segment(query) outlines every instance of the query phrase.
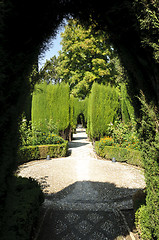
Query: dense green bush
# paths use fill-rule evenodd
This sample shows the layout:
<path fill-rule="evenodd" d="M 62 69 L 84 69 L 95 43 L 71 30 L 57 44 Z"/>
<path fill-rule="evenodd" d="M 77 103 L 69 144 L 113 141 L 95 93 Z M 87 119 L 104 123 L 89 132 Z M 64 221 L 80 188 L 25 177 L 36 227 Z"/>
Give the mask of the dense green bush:
<path fill-rule="evenodd" d="M 44 200 L 44 197 L 39 185 L 36 181 L 30 178 L 29 179 L 20 177 L 14 177 L 15 185 L 14 184 L 14 189 L 10 193 L 7 202 L 5 212 L 6 212 L 5 217 L 4 228 L 3 230 L 4 236 L 0 236 L 5 240 L 30 240 L 33 233 L 33 230 L 37 223 L 37 222 L 39 215 L 39 210 L 41 205 Z"/>
<path fill-rule="evenodd" d="M 65 142 L 61 144 L 47 145 L 33 146 L 29 146 L 23 147 L 19 149 L 18 163 L 21 164 L 25 162 L 27 162 L 31 160 L 43 159 L 47 159 L 46 158 L 48 154 L 51 158 L 59 157 L 63 157 L 67 155 L 68 146 L 68 142 L 66 140 Z"/>
<path fill-rule="evenodd" d="M 141 239 L 146 240 L 158 240 L 158 238 L 154 238 L 153 236 L 152 227 L 150 224 L 151 218 L 148 211 L 147 212 L 147 208 L 143 203 L 137 211 L 136 210 L 135 216 L 137 229 L 139 234 L 141 238 Z"/>
<path fill-rule="evenodd" d="M 92 87 L 92 89 L 88 102 L 88 107 L 87 126 L 87 130 L 88 134 L 91 139 L 98 139 L 102 136 L 104 136 L 107 131 L 108 125 L 108 124 L 112 122 L 112 124 L 117 116 L 119 107 L 119 95 L 118 90 L 114 87 L 103 85 L 99 85 L 98 83 L 94 83 Z"/>
<path fill-rule="evenodd" d="M 142 157 L 142 153 L 141 152 L 136 150 L 123 148 L 119 147 L 111 146 L 101 146 L 100 142 L 98 141 L 96 141 L 95 144 L 95 149 L 98 155 L 102 157 L 102 158 L 111 159 L 114 157 L 115 157 L 117 161 L 122 162 L 128 162 L 126 163 L 134 165 L 138 166 L 143 167 Z"/>
<path fill-rule="evenodd" d="M 37 146 L 24 146 L 26 147 L 21 147 L 18 152 L 18 163 L 20 164 L 31 160 L 38 159 L 40 158 L 39 147 Z"/>
<path fill-rule="evenodd" d="M 58 131 L 57 130 L 55 124 L 54 124 L 51 119 L 48 123 L 45 124 L 45 129 L 43 128 L 43 124 L 40 122 L 37 123 L 33 125 L 32 124 L 30 120 L 29 125 L 24 118 L 20 126 L 20 133 L 21 145 L 24 146 L 45 145 L 43 144 L 55 144 L 64 143 L 64 139 L 54 133 Z"/>
<path fill-rule="evenodd" d="M 136 216 L 137 216 L 136 220 L 137 226 L 140 231 L 141 235 L 144 240 L 159 240 L 159 114 L 157 108 L 151 103 L 148 104 L 145 97 L 142 91 L 140 99 L 142 106 L 142 115 L 140 131 L 140 136 L 142 144 L 143 160 L 145 171 L 146 188 L 147 192 L 146 201 L 146 205 L 142 206 L 138 211 Z"/>
<path fill-rule="evenodd" d="M 130 120 L 133 121 L 135 117 L 134 109 L 132 105 L 130 97 L 127 92 L 126 86 L 123 82 L 121 85 L 120 83 L 120 104 L 121 118 L 124 123 L 130 122 Z"/>
<path fill-rule="evenodd" d="M 114 147 L 115 146 L 131 149 L 137 150 L 141 150 L 141 143 L 139 139 L 139 134 L 138 134 L 136 129 L 136 125 L 135 121 L 127 122 L 127 123 L 119 121 L 115 121 L 114 124 L 109 124 L 107 130 L 107 135 L 113 138 L 114 143 Z"/>
<path fill-rule="evenodd" d="M 99 142 L 99 146 L 100 148 L 104 148 L 106 146 L 113 146 L 114 142 L 114 139 L 112 137 L 106 136 L 102 138 L 101 138 Z"/>

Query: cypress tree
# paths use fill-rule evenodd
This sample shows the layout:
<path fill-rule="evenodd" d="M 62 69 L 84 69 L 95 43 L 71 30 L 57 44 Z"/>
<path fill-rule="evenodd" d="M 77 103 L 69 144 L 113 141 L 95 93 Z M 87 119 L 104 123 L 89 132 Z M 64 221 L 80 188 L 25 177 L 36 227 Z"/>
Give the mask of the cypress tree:
<path fill-rule="evenodd" d="M 51 120 L 52 122 L 56 124 L 58 131 L 63 131 L 68 128 L 69 124 L 69 106 L 70 102 L 69 97 L 69 85 L 64 83 L 55 85 L 45 83 L 41 83 L 36 86 L 36 89 L 33 95 L 32 108 L 32 120 L 33 124 L 37 124 L 40 122 L 41 126 L 45 129 L 46 128 L 46 124 Z"/>
<path fill-rule="evenodd" d="M 41 125 L 41 128 L 44 129 L 46 128 L 46 119 L 48 119 L 49 115 L 48 116 L 47 105 L 46 97 L 47 95 L 47 84 L 45 81 L 44 83 L 38 84 L 35 86 L 35 90 L 33 94 L 32 103 L 32 123 L 38 125 L 36 124 Z"/>
<path fill-rule="evenodd" d="M 98 83 L 94 83 L 92 87 L 92 89 L 88 102 L 88 113 L 87 120 L 88 132 L 91 138 L 95 139 L 99 139 L 102 136 L 106 134 L 108 125 L 111 121 L 113 123 L 117 115 L 117 114 L 119 107 L 119 94 L 116 88 L 109 85 L 108 86 L 104 85 L 99 85 Z"/>

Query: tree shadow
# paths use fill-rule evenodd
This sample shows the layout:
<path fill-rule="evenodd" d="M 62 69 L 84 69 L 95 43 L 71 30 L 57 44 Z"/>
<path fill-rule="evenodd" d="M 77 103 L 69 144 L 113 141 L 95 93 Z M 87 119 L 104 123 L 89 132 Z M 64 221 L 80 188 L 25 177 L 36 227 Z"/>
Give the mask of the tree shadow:
<path fill-rule="evenodd" d="M 105 239 L 114 240 L 121 236 L 125 237 L 129 234 L 128 229 L 125 223 L 126 219 L 130 229 L 132 232 L 134 228 L 134 212 L 132 206 L 132 196 L 138 189 L 121 188 L 112 183 L 104 182 L 78 181 L 56 193 L 49 194 L 45 194 L 45 198 L 44 209 L 47 209 L 47 214 L 45 211 L 45 217 L 43 225 L 41 229 L 40 236 L 41 236 L 38 240 L 46 239 L 46 235 L 48 240 L 52 240 L 46 234 L 51 231 L 50 235 L 57 240 L 65 239 L 68 240 L 72 239 L 91 240 Z"/>
<path fill-rule="evenodd" d="M 76 130 L 76 133 L 84 133 L 86 131 L 84 130 Z"/>
<path fill-rule="evenodd" d="M 69 142 L 69 148 L 76 148 L 84 146 L 89 144 L 89 143 L 75 142 Z"/>
<path fill-rule="evenodd" d="M 78 181 L 56 193 L 48 194 L 46 195 L 46 199 L 50 200 L 52 199 L 56 199 L 60 200 L 62 199 L 66 196 L 70 195 L 74 197 L 74 200 L 87 202 L 89 201 L 93 203 L 95 202 L 98 203 L 110 203 L 108 204 L 115 206 L 112 204 L 123 202 L 129 200 L 132 202 L 132 197 L 137 190 L 139 190 L 139 188 L 127 188 L 117 187 L 114 183 L 104 182 L 83 181 Z M 125 207 L 121 205 L 121 209 L 125 209 Z M 93 191 L 93 195 L 91 192 L 88 191 Z M 128 208 L 132 208 L 132 206 Z"/>
<path fill-rule="evenodd" d="M 73 137 L 73 140 L 78 140 L 87 139 L 87 137 Z"/>

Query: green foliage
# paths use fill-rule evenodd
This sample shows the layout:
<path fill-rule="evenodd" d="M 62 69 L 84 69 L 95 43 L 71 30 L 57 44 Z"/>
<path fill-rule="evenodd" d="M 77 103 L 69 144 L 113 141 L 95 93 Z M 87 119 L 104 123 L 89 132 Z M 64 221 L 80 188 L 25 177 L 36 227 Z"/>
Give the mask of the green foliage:
<path fill-rule="evenodd" d="M 57 68 L 58 64 L 58 58 L 57 60 L 56 56 L 53 56 L 50 60 L 46 60 L 45 64 L 40 70 L 38 74 L 39 79 L 48 83 L 56 84 L 60 82 L 60 80 L 58 76 L 56 68 Z"/>
<path fill-rule="evenodd" d="M 117 57 L 115 52 L 109 42 L 108 35 L 107 36 L 101 31 L 93 30 L 93 25 L 86 28 L 80 24 L 81 23 L 74 19 L 70 19 L 66 25 L 64 33 L 61 34 L 62 38 L 62 49 L 58 58 L 58 64 L 56 70 L 59 77 L 63 81 L 69 83 L 70 89 L 72 94 L 76 97 L 83 99 L 90 93 L 93 82 L 103 83 L 104 84 L 110 82 L 111 84 L 115 82 L 116 78 L 119 73 L 115 68 L 115 64 L 114 57 L 118 58 Z"/>
<path fill-rule="evenodd" d="M 18 164 L 22 164 L 23 163 L 31 160 L 38 159 L 40 158 L 39 147 L 37 146 L 24 146 L 26 147 L 21 147 L 18 152 L 19 153 L 18 156 Z"/>
<path fill-rule="evenodd" d="M 64 139 L 55 134 L 51 133 L 38 132 L 38 134 L 34 132 L 33 135 L 32 142 L 33 143 L 29 145 L 37 145 L 52 144 L 60 144 L 64 143 Z"/>
<path fill-rule="evenodd" d="M 61 144 L 55 145 L 51 146 L 53 145 L 48 145 L 48 155 L 50 155 L 50 157 L 65 157 L 67 156 L 68 148 L 68 143 L 66 140 L 65 142 Z"/>
<path fill-rule="evenodd" d="M 121 111 L 121 115 L 122 121 L 126 123 L 130 121 L 134 121 L 135 117 L 134 109 L 132 105 L 130 97 L 127 92 L 126 86 L 123 82 L 121 85 L 120 83 L 120 95 Z"/>
<path fill-rule="evenodd" d="M 29 179 L 20 177 L 13 177 L 15 178 L 11 181 L 15 181 L 14 189 L 9 195 L 5 210 L 5 215 L 3 232 L 2 239 L 6 240 L 10 239 L 11 240 L 29 240 L 31 239 L 34 227 L 36 226 L 39 215 L 39 210 L 41 205 L 44 200 L 44 197 L 39 185 L 36 181 L 30 178 Z"/>
<path fill-rule="evenodd" d="M 42 122 L 32 125 L 30 121 L 28 125 L 25 119 L 23 119 L 21 124 L 20 127 L 20 131 L 21 145 L 24 146 L 29 146 L 49 144 L 57 144 L 62 143 L 64 142 L 63 138 L 60 137 L 56 134 L 55 133 L 57 130 L 55 125 L 51 120 L 47 123 L 44 125 Z M 43 127 L 45 126 L 45 128 Z"/>
<path fill-rule="evenodd" d="M 68 146 L 68 142 L 66 141 L 63 142 L 63 143 L 43 145 L 33 146 L 28 146 L 20 148 L 18 154 L 19 152 L 18 159 L 18 164 L 20 164 L 33 160 L 42 159 L 46 159 L 47 155 L 48 155 L 52 158 L 63 157 L 67 155 Z"/>
<path fill-rule="evenodd" d="M 141 238 L 141 239 L 146 240 L 152 240 L 156 239 L 156 240 L 159 238 L 154 238 L 153 235 L 152 230 L 152 226 L 150 224 L 151 219 L 149 215 L 149 211 L 148 213 L 147 208 L 145 205 L 141 205 L 141 206 L 137 211 L 135 214 L 136 223 L 138 232 Z"/>
<path fill-rule="evenodd" d="M 100 85 L 94 82 L 91 93 L 88 100 L 88 108 L 87 127 L 87 131 L 90 137 L 91 138 L 95 139 L 97 138 L 98 139 L 106 134 L 108 126 L 108 124 L 112 122 L 113 123 L 118 114 L 119 104 L 119 95 L 118 91 L 115 87 Z"/>
<path fill-rule="evenodd" d="M 106 146 L 111 146 L 115 143 L 114 142 L 113 138 L 112 138 L 108 136 L 107 137 L 101 138 L 99 142 L 99 148 L 103 148 L 102 149 Z"/>
<path fill-rule="evenodd" d="M 101 143 L 98 141 L 96 141 L 95 144 L 95 149 L 98 155 L 102 157 L 102 158 L 109 159 L 113 159 L 111 158 L 115 157 L 117 161 L 122 162 L 126 162 L 133 165 L 143 167 L 142 157 L 142 153 L 141 152 L 136 150 L 119 147 L 113 146 L 101 146 Z"/>
<path fill-rule="evenodd" d="M 159 155 L 159 134 L 158 130 L 159 126 L 159 115 L 156 107 L 152 103 L 148 104 L 145 97 L 143 93 L 141 92 L 140 100 L 142 104 L 142 115 L 140 131 L 141 142 L 142 142 L 143 159 L 145 171 L 145 176 L 147 189 L 146 206 L 141 207 L 137 214 L 137 224 L 141 230 L 141 234 L 144 240 L 150 239 L 159 239 L 159 161 L 158 163 Z"/>
<path fill-rule="evenodd" d="M 71 95 L 70 98 L 70 125 L 72 129 L 75 129 L 76 127 L 76 120 L 74 116 L 75 112 L 74 104 L 75 100 L 75 99 L 73 95 Z"/>
<path fill-rule="evenodd" d="M 141 41 L 144 48 L 148 47 L 152 49 L 153 51 L 153 56 L 156 61 L 159 62 L 159 47 L 158 36 L 159 28 L 158 9 L 159 5 L 157 0 L 150 1 L 146 0 L 138 1 L 140 0 L 135 0 L 134 2 L 135 10 L 136 8 L 136 13 L 140 28 Z"/>
<path fill-rule="evenodd" d="M 52 121 L 57 128 L 57 132 L 63 131 L 69 127 L 69 104 L 70 99 L 69 94 L 69 86 L 66 84 L 58 84 L 56 85 L 48 84 L 46 82 L 36 85 L 35 91 L 33 95 L 32 108 L 32 119 L 33 125 L 37 125 L 40 121 L 42 124 L 41 128 L 47 129 L 46 123 L 50 121 Z"/>
<path fill-rule="evenodd" d="M 20 136 L 21 145 L 24 146 L 33 145 L 31 144 L 32 140 L 32 129 L 31 122 L 28 123 L 30 124 L 28 124 L 26 119 L 25 119 L 23 115 L 23 120 L 22 118 L 19 130 Z"/>
<path fill-rule="evenodd" d="M 120 147 L 126 148 L 128 149 L 141 150 L 141 143 L 139 138 L 139 134 L 137 132 L 136 128 L 136 124 L 134 121 L 132 122 L 127 123 L 115 121 L 114 124 L 109 124 L 108 128 L 107 129 L 107 134 L 111 137 L 112 137 L 114 141 L 114 145 Z"/>

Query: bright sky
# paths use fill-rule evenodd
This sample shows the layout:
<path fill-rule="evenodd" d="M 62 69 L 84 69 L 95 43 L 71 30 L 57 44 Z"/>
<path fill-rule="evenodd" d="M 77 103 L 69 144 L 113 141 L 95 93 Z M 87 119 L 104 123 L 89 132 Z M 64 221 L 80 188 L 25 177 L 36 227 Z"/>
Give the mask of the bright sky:
<path fill-rule="evenodd" d="M 57 37 L 51 40 L 51 45 L 49 49 L 44 53 L 43 52 L 43 57 L 40 57 L 39 60 L 39 68 L 41 68 L 45 63 L 46 59 L 48 59 L 48 60 L 55 55 L 58 56 L 58 50 L 59 52 L 62 48 L 61 44 L 60 46 L 61 38 L 60 33 L 64 31 L 64 27 L 62 27 L 61 29 L 60 27 L 58 34 L 55 36 Z"/>

